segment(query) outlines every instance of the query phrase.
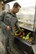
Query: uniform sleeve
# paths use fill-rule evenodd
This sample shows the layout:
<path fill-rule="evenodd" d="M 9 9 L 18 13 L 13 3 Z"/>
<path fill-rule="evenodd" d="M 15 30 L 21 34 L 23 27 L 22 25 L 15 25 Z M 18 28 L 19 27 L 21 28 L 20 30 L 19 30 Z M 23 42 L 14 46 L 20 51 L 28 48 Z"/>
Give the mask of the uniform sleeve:
<path fill-rule="evenodd" d="M 1 26 L 6 27 L 7 25 L 3 22 L 1 22 Z"/>
<path fill-rule="evenodd" d="M 1 15 L 0 17 L 0 26 L 1 24 Z"/>
<path fill-rule="evenodd" d="M 5 16 L 4 23 L 7 25 L 11 26 L 12 32 L 13 35 L 15 31 L 14 30 L 14 21 L 12 20 L 13 18 L 13 16 L 12 16 L 9 14 Z"/>
<path fill-rule="evenodd" d="M 2 20 L 2 15 L 0 15 L 0 25 Z"/>
<path fill-rule="evenodd" d="M 4 17 L 6 13 L 4 11 L 0 16 L 0 21 L 4 20 Z"/>
<path fill-rule="evenodd" d="M 2 21 L 1 20 L 1 25 L 4 32 L 7 31 L 6 30 L 6 26 L 7 27 L 9 23 L 8 18 L 10 17 L 7 17 L 7 14 L 4 18 L 4 22 Z M 10 26 L 10 25 L 9 24 L 9 26 Z M 4 30 L 5 30 L 5 31 L 4 31 Z"/>
<path fill-rule="evenodd" d="M 0 16 L 0 22 L 2 20 L 2 16 Z"/>
<path fill-rule="evenodd" d="M 7 25 L 11 25 L 11 19 L 10 21 L 11 16 L 8 14 L 6 14 L 4 19 L 4 23 Z"/>
<path fill-rule="evenodd" d="M 19 30 L 19 27 L 18 18 L 16 22 L 16 26 Z"/>
<path fill-rule="evenodd" d="M 6 13 L 2 13 L 0 16 L 0 24 L 1 26 L 5 26 L 3 20 L 4 22 L 4 14 Z"/>

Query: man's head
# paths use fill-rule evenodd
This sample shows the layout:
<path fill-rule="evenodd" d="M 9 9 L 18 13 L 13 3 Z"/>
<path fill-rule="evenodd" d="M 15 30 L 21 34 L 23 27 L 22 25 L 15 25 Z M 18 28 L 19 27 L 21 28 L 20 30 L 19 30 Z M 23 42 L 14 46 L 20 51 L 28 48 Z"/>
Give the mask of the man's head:
<path fill-rule="evenodd" d="M 15 13 L 19 12 L 19 11 L 21 7 L 17 2 L 15 3 L 14 3 L 12 11 Z"/>

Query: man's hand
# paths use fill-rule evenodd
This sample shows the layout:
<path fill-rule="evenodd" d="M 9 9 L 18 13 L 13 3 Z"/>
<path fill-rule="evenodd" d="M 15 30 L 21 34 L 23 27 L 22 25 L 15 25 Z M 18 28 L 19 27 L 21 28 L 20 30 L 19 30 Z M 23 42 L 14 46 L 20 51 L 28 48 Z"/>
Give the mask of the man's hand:
<path fill-rule="evenodd" d="M 11 27 L 10 26 L 6 26 L 6 30 L 9 32 L 11 29 Z"/>

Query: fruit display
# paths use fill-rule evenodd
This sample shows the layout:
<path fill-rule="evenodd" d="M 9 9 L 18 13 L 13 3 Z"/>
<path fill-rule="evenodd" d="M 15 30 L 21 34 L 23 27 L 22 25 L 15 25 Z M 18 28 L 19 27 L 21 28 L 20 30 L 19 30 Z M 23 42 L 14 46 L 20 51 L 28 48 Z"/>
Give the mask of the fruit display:
<path fill-rule="evenodd" d="M 19 37 L 21 34 L 21 33 L 18 29 L 15 33 L 15 36 Z"/>
<path fill-rule="evenodd" d="M 32 37 L 30 37 L 31 32 L 29 32 L 25 37 L 24 35 L 22 39 L 24 40 L 28 40 L 27 41 L 32 43 L 33 39 L 32 41 Z"/>
<path fill-rule="evenodd" d="M 27 40 L 30 42 L 32 42 L 32 37 Z"/>
<path fill-rule="evenodd" d="M 31 33 L 30 31 L 26 36 L 25 39 L 28 40 Z"/>
<path fill-rule="evenodd" d="M 27 32 L 29 33 L 25 32 L 25 29 L 21 28 L 18 29 L 15 25 L 14 30 L 15 28 L 15 37 L 22 38 L 20 39 L 26 40 L 30 42 L 32 42 L 32 38 L 30 37 L 31 33 L 32 32 Z"/>
<path fill-rule="evenodd" d="M 15 31 L 15 36 L 18 37 L 22 37 L 24 34 L 25 36 L 24 29 L 20 29 L 22 28 L 18 29 Z"/>

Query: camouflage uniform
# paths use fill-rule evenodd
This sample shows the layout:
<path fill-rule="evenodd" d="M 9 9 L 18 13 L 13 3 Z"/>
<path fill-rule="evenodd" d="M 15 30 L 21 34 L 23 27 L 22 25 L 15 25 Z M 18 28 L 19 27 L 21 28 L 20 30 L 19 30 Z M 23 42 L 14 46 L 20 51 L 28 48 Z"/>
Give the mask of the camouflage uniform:
<path fill-rule="evenodd" d="M 13 43 L 15 35 L 14 25 L 15 27 L 15 24 L 18 28 L 18 21 L 16 15 L 17 14 L 11 13 L 7 13 L 5 16 L 3 26 L 3 28 L 5 36 L 5 45 L 7 49 L 8 45 L 10 50 L 13 46 Z M 8 33 L 6 30 L 6 28 L 5 30 L 6 26 L 7 25 L 11 26 L 11 29 Z M 5 28 L 4 28 L 4 27 L 5 27 Z"/>
<path fill-rule="evenodd" d="M 5 49 L 1 41 L 0 43 L 0 54 L 5 54 Z"/>

